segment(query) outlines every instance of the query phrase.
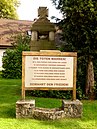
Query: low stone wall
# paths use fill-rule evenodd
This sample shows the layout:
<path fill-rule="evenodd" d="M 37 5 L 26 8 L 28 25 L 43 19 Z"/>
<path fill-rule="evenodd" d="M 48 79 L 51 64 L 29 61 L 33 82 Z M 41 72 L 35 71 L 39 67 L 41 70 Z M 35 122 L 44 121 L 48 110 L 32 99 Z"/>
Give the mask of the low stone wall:
<path fill-rule="evenodd" d="M 35 107 L 35 100 L 20 100 L 16 102 L 16 118 L 32 118 L 44 120 L 52 120 L 64 118 L 69 117 L 75 118 L 77 117 L 81 117 L 82 115 L 82 109 L 83 105 L 79 100 L 73 101 L 69 101 L 63 100 L 62 103 L 62 107 L 60 108 L 46 109 L 48 108 L 41 108 Z"/>
<path fill-rule="evenodd" d="M 34 112 L 33 113 L 33 117 L 37 119 L 46 120 L 52 120 L 59 119 L 64 117 L 64 110 L 63 110 L 59 108 L 50 109 L 40 108 L 35 108 Z"/>

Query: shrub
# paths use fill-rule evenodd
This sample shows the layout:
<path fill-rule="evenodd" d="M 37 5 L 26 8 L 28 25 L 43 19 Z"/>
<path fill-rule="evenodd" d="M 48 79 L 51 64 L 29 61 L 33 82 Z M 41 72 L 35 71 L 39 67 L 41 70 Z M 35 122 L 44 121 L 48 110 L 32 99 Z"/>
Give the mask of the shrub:
<path fill-rule="evenodd" d="M 15 41 L 13 44 L 13 49 L 7 49 L 3 57 L 3 66 L 4 70 L 2 70 L 2 77 L 7 78 L 21 78 L 22 74 L 22 51 L 29 51 L 29 46 L 30 38 L 26 35 L 19 35 L 16 37 L 14 37 Z"/>
<path fill-rule="evenodd" d="M 54 98 L 67 99 L 72 99 L 72 95 L 71 91 L 56 91 L 52 90 L 48 91 L 36 90 L 32 91 L 27 91 L 27 95 L 38 97 L 42 97 L 49 98 L 47 97 Z"/>

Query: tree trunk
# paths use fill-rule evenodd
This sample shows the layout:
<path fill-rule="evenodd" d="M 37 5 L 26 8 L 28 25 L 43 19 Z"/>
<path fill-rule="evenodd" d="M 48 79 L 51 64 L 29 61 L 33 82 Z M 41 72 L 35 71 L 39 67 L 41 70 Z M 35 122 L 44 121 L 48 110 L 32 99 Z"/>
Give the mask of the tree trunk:
<path fill-rule="evenodd" d="M 89 57 L 87 69 L 87 73 L 86 84 L 86 96 L 90 98 L 88 99 L 94 99 L 94 75 L 93 62 L 91 59 L 91 57 Z"/>

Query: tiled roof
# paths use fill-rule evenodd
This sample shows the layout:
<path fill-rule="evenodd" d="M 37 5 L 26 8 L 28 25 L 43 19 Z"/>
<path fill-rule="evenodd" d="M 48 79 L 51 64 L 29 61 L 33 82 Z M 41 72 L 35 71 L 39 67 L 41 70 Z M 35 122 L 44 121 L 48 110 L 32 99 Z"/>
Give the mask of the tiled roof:
<path fill-rule="evenodd" d="M 31 30 L 31 27 L 33 22 L 32 21 L 18 20 L 4 19 L 0 19 L 0 48 L 2 46 L 6 46 L 4 47 L 9 46 L 13 46 L 11 45 L 12 41 L 12 38 L 11 37 L 15 35 L 20 33 L 24 33 L 28 31 L 29 30 Z"/>

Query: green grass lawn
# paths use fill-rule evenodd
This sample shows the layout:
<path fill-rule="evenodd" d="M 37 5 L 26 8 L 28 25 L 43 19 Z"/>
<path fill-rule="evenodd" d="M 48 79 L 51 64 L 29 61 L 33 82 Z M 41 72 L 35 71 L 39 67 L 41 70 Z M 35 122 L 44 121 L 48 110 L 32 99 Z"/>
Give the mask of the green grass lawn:
<path fill-rule="evenodd" d="M 58 120 L 52 121 L 46 121 L 31 119 L 16 119 L 15 116 L 15 109 L 16 101 L 20 99 L 21 99 L 21 80 L 11 79 L 4 79 L 0 78 L 0 129 L 97 129 L 97 101 L 92 101 L 84 100 L 82 101 L 83 105 L 83 114 L 82 118 L 70 119 L 71 118 Z M 39 107 L 45 107 L 49 108 L 60 107 L 61 105 L 61 100 L 57 99 L 43 98 L 35 98 L 33 97 L 31 98 L 36 100 L 36 106 Z"/>

